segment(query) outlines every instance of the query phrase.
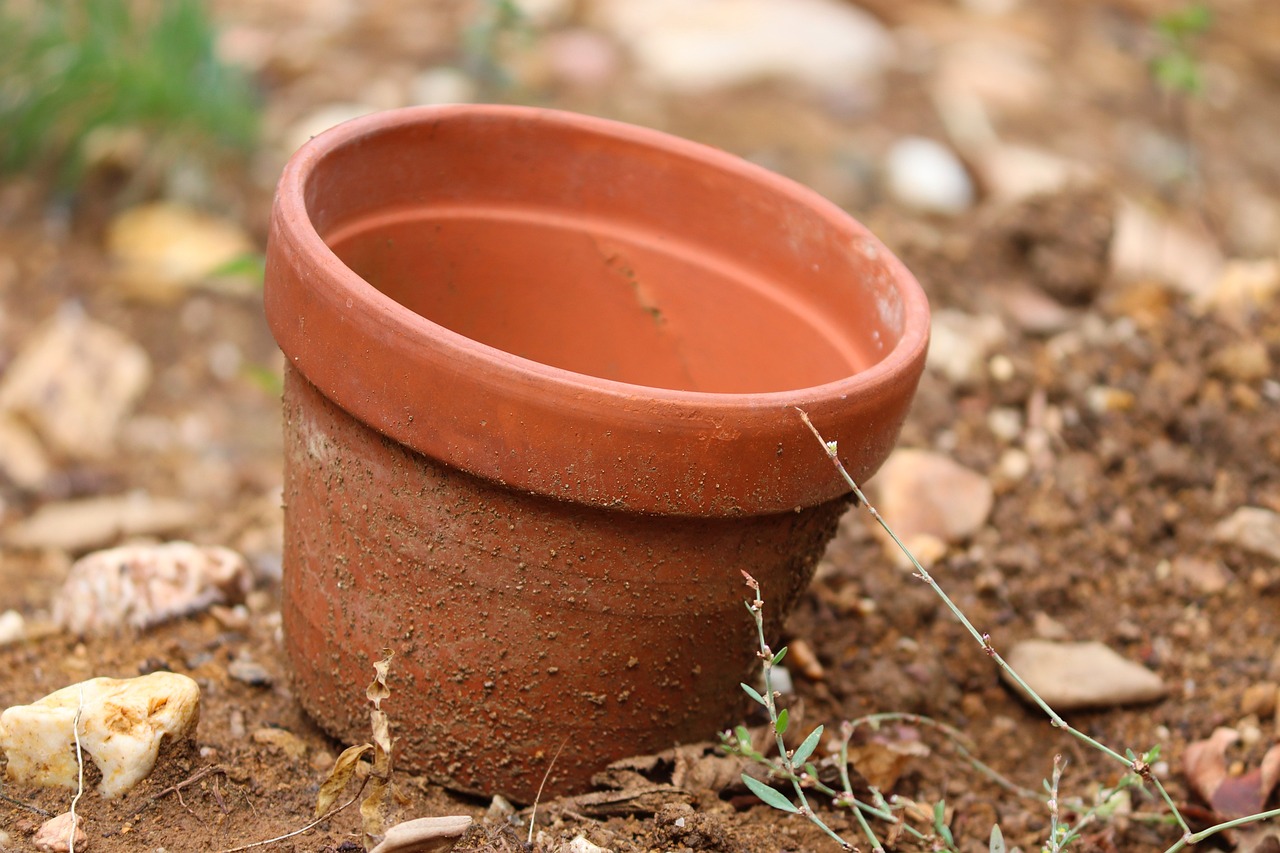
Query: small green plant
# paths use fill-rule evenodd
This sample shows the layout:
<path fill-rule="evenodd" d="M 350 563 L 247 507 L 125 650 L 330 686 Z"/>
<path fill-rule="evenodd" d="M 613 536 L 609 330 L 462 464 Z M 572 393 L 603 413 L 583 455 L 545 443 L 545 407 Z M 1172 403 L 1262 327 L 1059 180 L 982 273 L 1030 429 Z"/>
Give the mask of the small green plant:
<path fill-rule="evenodd" d="M 1070 725 L 1009 666 L 985 633 L 980 632 L 902 542 L 870 502 L 839 459 L 837 442 L 825 440 L 804 411 L 797 410 L 805 426 L 810 430 L 858 501 L 910 561 L 915 577 L 929 586 L 983 650 L 1026 694 L 1048 716 L 1053 725 L 1124 766 L 1125 772 L 1116 786 L 1101 789 L 1091 805 L 1075 800 L 1063 804 L 1058 792 L 1066 763 L 1056 755 L 1052 777 L 1044 783 L 1046 795 L 1042 798 L 1050 814 L 1049 836 L 1042 846 L 1042 853 L 1061 853 L 1080 838 L 1081 831 L 1092 822 L 1110 817 L 1129 789 L 1151 787 L 1183 835 L 1164 852 L 1175 853 L 1231 828 L 1280 816 L 1278 808 L 1220 823 L 1195 833 L 1151 768 L 1160 755 L 1158 745 L 1139 756 L 1127 749 L 1122 754 Z M 805 816 L 846 850 L 856 849 L 813 812 L 805 790 L 821 792 L 837 807 L 851 807 L 861 830 L 877 853 L 886 849 L 867 822 L 869 816 L 890 822 L 895 833 L 903 830 L 922 840 L 930 836 L 908 825 L 878 791 L 872 789 L 873 803 L 864 803 L 854 798 L 848 772 L 848 746 L 855 724 L 898 718 L 939 727 L 964 749 L 960 737 L 934 721 L 913 715 L 879 715 L 843 725 L 837 764 L 843 790 L 836 790 L 821 782 L 813 755 L 824 730 L 820 725 L 793 752 L 786 749 L 783 737 L 789 723 L 787 709 L 778 707 L 779 694 L 773 690 L 771 672 L 785 656 L 786 648 L 774 653 L 765 639 L 762 614 L 764 604 L 758 583 L 744 572 L 748 586 L 756 595 L 746 605 L 756 625 L 763 671 L 764 692 L 743 684 L 744 692 L 767 711 L 778 752 L 778 759 L 769 758 L 753 747 L 749 731 L 743 726 L 721 735 L 723 749 L 766 766 L 772 776 L 791 784 L 792 798 L 744 773 L 743 783 L 763 802 L 782 811 Z M 956 845 L 945 819 L 945 803 L 939 800 L 932 811 L 932 849 L 954 851 Z M 962 751 L 975 767 L 1019 795 L 1027 796 L 1029 792 L 1003 779 L 1000 775 Z M 990 853 L 1005 853 L 1006 848 L 1000 828 L 994 826 L 988 842 Z M 1063 819 L 1064 804 L 1077 816 L 1074 824 Z"/>
<path fill-rule="evenodd" d="M 1161 49 L 1151 61 L 1151 74 L 1156 83 L 1168 94 L 1183 96 L 1195 96 L 1203 91 L 1204 83 L 1202 69 L 1196 51 L 1196 41 L 1206 33 L 1212 24 L 1213 17 L 1209 6 L 1203 2 L 1195 2 L 1180 9 L 1168 13 L 1156 19 L 1154 28 L 1161 41 Z"/>
<path fill-rule="evenodd" d="M 49 169 L 63 189 L 77 184 L 83 175 L 89 141 L 105 134 L 134 134 L 146 166 L 156 174 L 177 163 L 247 148 L 257 136 L 257 111 L 254 94 L 247 77 L 218 59 L 214 50 L 214 31 L 200 0 L 0 0 L 0 127 L 0 170 Z"/>
<path fill-rule="evenodd" d="M 476 83 L 482 93 L 489 97 L 495 97 L 509 91 L 514 85 L 513 77 L 504 64 L 502 57 L 513 39 L 528 38 L 533 35 L 528 20 L 514 0 L 479 0 L 476 10 L 462 33 L 462 68 Z"/>

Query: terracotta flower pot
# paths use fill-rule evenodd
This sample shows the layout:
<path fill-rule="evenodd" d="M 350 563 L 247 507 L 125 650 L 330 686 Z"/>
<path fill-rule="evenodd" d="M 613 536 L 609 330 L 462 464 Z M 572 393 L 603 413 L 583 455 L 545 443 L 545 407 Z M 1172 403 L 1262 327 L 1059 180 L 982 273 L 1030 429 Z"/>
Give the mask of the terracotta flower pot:
<path fill-rule="evenodd" d="M 396 111 L 354 120 L 316 138 L 294 155 L 279 184 L 269 241 L 265 299 L 269 323 L 287 357 L 284 628 L 298 699 L 323 727 L 347 743 L 369 736 L 363 691 L 382 648 L 396 650 L 388 709 L 397 726 L 398 764 L 460 789 L 530 801 L 562 741 L 547 791 L 574 791 L 611 760 L 710 736 L 741 713 L 739 682 L 755 659 L 741 568 L 760 578 L 776 619 L 794 602 L 846 505 L 842 486 L 793 407 L 805 408 L 859 478 L 872 474 L 893 446 L 924 365 L 928 322 L 927 302 L 910 274 L 861 225 L 810 191 L 721 152 L 651 131 L 588 117 L 528 108 L 465 105 Z"/>

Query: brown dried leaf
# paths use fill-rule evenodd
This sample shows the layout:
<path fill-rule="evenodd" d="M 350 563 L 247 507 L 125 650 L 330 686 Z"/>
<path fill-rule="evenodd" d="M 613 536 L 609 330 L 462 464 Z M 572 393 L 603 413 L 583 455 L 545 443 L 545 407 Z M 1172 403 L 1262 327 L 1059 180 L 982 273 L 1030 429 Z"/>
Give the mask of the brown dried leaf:
<path fill-rule="evenodd" d="M 369 701 L 373 703 L 375 708 L 380 708 L 380 702 L 390 696 L 390 691 L 386 682 L 390 664 L 396 653 L 390 649 L 383 649 L 384 658 L 374 663 L 375 677 L 366 690 L 366 695 Z"/>
<path fill-rule="evenodd" d="M 869 784 L 885 794 L 891 792 L 901 776 L 907 769 L 912 759 L 930 755 L 929 747 L 917 739 L 919 735 L 909 729 L 899 729 L 897 738 L 879 734 L 866 743 L 850 745 L 849 750 L 849 762 Z"/>
<path fill-rule="evenodd" d="M 1193 790 L 1207 803 L 1213 804 L 1213 796 L 1227 776 L 1227 765 L 1225 754 L 1227 748 L 1238 741 L 1240 736 L 1234 729 L 1219 726 L 1207 739 L 1188 744 L 1183 759 L 1183 772 Z"/>
<path fill-rule="evenodd" d="M 383 807 L 390 781 L 374 774 L 368 781 L 368 792 L 360 805 L 360 809 L 365 850 L 370 850 L 377 846 L 384 838 L 385 826 Z"/>
<path fill-rule="evenodd" d="M 345 788 L 355 772 L 360 758 L 367 752 L 374 748 L 372 744 L 366 743 L 347 748 L 339 756 L 325 782 L 321 785 L 317 798 L 315 817 L 323 815 L 332 807 L 338 796 Z"/>
<path fill-rule="evenodd" d="M 1233 819 L 1262 811 L 1280 780 L 1280 744 L 1271 747 L 1264 756 L 1259 766 L 1237 776 L 1229 776 L 1227 768 L 1226 750 L 1238 741 L 1240 736 L 1235 730 L 1223 727 L 1215 730 L 1209 738 L 1189 745 L 1184 756 L 1184 772 L 1193 790 L 1223 818 Z"/>

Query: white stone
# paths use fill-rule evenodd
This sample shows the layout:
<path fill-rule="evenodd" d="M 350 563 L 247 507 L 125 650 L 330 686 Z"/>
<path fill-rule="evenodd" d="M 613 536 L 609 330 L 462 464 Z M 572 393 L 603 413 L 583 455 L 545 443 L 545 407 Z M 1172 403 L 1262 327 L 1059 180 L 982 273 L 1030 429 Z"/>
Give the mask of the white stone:
<path fill-rule="evenodd" d="M 88 837 L 82 827 L 82 819 L 69 811 L 49 819 L 40 826 L 33 837 L 32 843 L 36 850 L 42 853 L 68 853 L 73 848 L 79 852 L 88 849 Z"/>
<path fill-rule="evenodd" d="M 11 707 L 0 714 L 0 744 L 8 758 L 8 778 L 16 784 L 76 788 L 78 777 L 74 722 L 79 709 L 79 739 L 84 756 L 101 770 L 100 793 L 109 800 L 125 794 L 153 770 L 161 743 L 166 739 L 180 739 L 194 734 L 199 715 L 199 688 L 191 678 L 169 672 L 157 672 L 131 679 L 96 678 L 63 688 L 31 704 Z"/>
<path fill-rule="evenodd" d="M 296 121 L 283 133 L 283 148 L 285 154 L 291 154 L 312 138 L 344 122 L 375 112 L 375 107 L 361 103 L 333 103 L 319 107 Z"/>
<path fill-rule="evenodd" d="M 203 286 L 227 292 L 249 293 L 257 289 L 256 275 L 228 275 L 220 271 L 227 265 L 257 252 L 257 247 L 243 226 L 233 220 L 211 215 L 182 204 L 171 202 L 155 202 L 127 209 L 113 218 L 107 227 L 106 246 L 113 264 L 112 281 L 121 291 L 131 296 L 157 300 L 172 299 L 190 287 Z"/>
<path fill-rule="evenodd" d="M 869 484 L 870 496 L 885 520 L 909 547 L 913 541 L 928 542 L 930 536 L 944 544 L 955 544 L 976 533 L 986 522 L 994 502 L 993 488 L 987 478 L 957 463 L 943 454 L 925 450 L 902 448 L 893 452 Z M 884 545 L 892 555 L 897 549 L 887 539 Z"/>
<path fill-rule="evenodd" d="M 878 79 L 895 52 L 892 36 L 876 18 L 852 5 L 830 0 L 603 0 L 597 4 L 599 18 L 605 28 L 629 48 L 642 74 L 657 86 L 681 92 L 705 91 L 772 77 L 794 80 L 823 90 L 838 91 L 870 84 Z"/>
<path fill-rule="evenodd" d="M 80 635 L 109 633 L 126 627 L 142 629 L 216 605 L 242 603 L 252 584 L 252 574 L 242 555 L 223 547 L 200 547 L 188 542 L 173 542 L 161 545 L 129 545 L 95 552 L 76 561 L 53 603 L 53 620 L 70 632 Z"/>
<path fill-rule="evenodd" d="M 972 161 L 986 191 L 993 200 L 1003 203 L 1012 203 L 1037 195 L 1060 193 L 1074 185 L 1089 183 L 1095 179 L 1095 172 L 1085 164 L 1069 160 L 1044 150 L 1020 144 L 995 143 L 983 147 L 971 155 Z"/>
<path fill-rule="evenodd" d="M 19 487 L 33 491 L 38 490 L 45 481 L 51 470 L 50 462 L 44 449 L 36 435 L 19 419 L 0 412 L 0 472 Z"/>
<path fill-rule="evenodd" d="M 1017 644 L 1004 655 L 1006 661 L 1046 703 L 1058 711 L 1085 708 L 1101 708 L 1154 701 L 1163 697 L 1167 689 L 1157 674 L 1140 665 L 1124 659 L 1104 644 L 1097 642 L 1057 642 L 1046 640 L 1027 640 Z M 1001 671 L 1005 681 L 1017 689 L 1007 674 Z"/>
<path fill-rule="evenodd" d="M 6 543 L 12 547 L 80 552 L 125 538 L 163 534 L 191 526 L 200 518 L 200 511 L 194 506 L 182 500 L 155 498 L 141 491 L 121 495 L 96 497 L 45 504 L 28 517 L 8 527 L 5 533 Z"/>
<path fill-rule="evenodd" d="M 1196 307 L 1202 311 L 1211 310 L 1231 316 L 1236 316 L 1259 312 L 1280 297 L 1280 262 L 1273 259 L 1227 261 L 1213 285 L 1197 302 Z"/>
<path fill-rule="evenodd" d="M 974 190 L 972 182 L 965 168 L 953 151 L 937 141 L 922 137 L 904 137 L 893 144 L 886 157 L 886 175 L 889 192 L 900 204 L 923 212 L 951 215 L 962 213 L 974 203 Z"/>
<path fill-rule="evenodd" d="M 602 847 L 590 841 L 582 835 L 578 835 L 572 839 L 566 847 L 567 853 L 613 853 L 612 849 Z"/>
<path fill-rule="evenodd" d="M 474 100 L 476 96 L 476 87 L 472 78 L 460 70 L 452 67 L 438 67 L 424 70 L 414 78 L 410 85 L 410 97 L 413 103 L 419 105 L 436 105 L 466 103 Z"/>
<path fill-rule="evenodd" d="M 47 445 L 74 458 L 104 458 L 113 451 L 119 426 L 151 381 L 151 365 L 147 353 L 140 346 L 115 329 L 87 318 L 80 310 L 69 306 L 44 325 L 19 353 L 0 379 L 0 409 L 19 415 L 33 426 Z"/>
<path fill-rule="evenodd" d="M 1172 285 L 1180 291 L 1198 300 L 1208 299 L 1223 271 L 1224 260 L 1218 245 L 1207 236 L 1157 216 L 1131 201 L 1122 199 L 1117 212 L 1110 262 L 1113 271 L 1120 277 L 1132 279 L 1152 277 Z"/>
<path fill-rule="evenodd" d="M 956 384 L 976 383 L 985 376 L 987 357 L 991 352 L 1004 344 L 1007 336 L 1003 323 L 997 317 L 988 315 L 972 315 L 953 309 L 940 309 L 932 315 L 930 344 L 926 364 L 930 370 L 940 373 Z"/>
<path fill-rule="evenodd" d="M 1268 509 L 1257 507 L 1241 507 L 1228 517 L 1219 522 L 1214 528 L 1213 537 L 1215 541 L 1236 546 L 1246 551 L 1267 557 L 1280 562 L 1280 514 Z"/>
<path fill-rule="evenodd" d="M 19 641 L 26 636 L 26 622 L 23 616 L 17 611 L 11 609 L 0 613 L 0 647 Z"/>

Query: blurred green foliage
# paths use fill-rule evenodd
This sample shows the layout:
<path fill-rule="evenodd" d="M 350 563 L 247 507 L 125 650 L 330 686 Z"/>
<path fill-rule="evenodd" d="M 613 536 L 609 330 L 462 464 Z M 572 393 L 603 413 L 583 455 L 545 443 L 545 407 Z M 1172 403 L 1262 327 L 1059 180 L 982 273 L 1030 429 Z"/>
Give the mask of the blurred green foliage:
<path fill-rule="evenodd" d="M 1154 27 L 1162 42 L 1162 49 L 1151 62 L 1151 72 L 1156 82 L 1167 92 L 1184 95 L 1197 95 L 1202 92 L 1204 83 L 1202 69 L 1195 51 L 1195 41 L 1210 29 L 1214 18 L 1209 7 L 1205 2 L 1195 2 L 1161 16 L 1154 21 Z"/>
<path fill-rule="evenodd" d="M 0 170 L 49 169 L 64 187 L 78 184 L 86 166 L 86 142 L 101 132 L 131 132 L 140 138 L 144 156 L 154 170 L 157 160 L 200 159 L 247 148 L 256 140 L 258 121 L 257 95 L 247 75 L 217 59 L 214 47 L 214 29 L 200 0 L 0 0 L 0 139 Z"/>

